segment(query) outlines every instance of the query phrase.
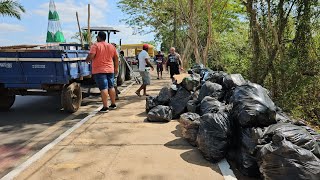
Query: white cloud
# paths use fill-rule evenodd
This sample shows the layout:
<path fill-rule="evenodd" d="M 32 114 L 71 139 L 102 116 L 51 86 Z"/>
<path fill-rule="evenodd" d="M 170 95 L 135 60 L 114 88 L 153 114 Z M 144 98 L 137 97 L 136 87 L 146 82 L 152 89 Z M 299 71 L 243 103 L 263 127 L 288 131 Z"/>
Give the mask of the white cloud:
<path fill-rule="evenodd" d="M 90 3 L 102 9 L 104 9 L 108 7 L 109 6 L 108 1 L 109 0 L 91 0 Z"/>
<path fill-rule="evenodd" d="M 17 24 L 16 24 L 0 23 L 0 29 L 1 29 L 0 33 L 3 34 L 15 32 L 21 32 L 25 31 L 25 27 Z"/>
<path fill-rule="evenodd" d="M 76 11 L 77 13 L 78 11 L 79 15 L 80 22 L 85 22 L 80 24 L 87 24 L 88 8 L 87 4 L 73 0 L 66 0 L 62 2 L 56 2 L 56 7 L 62 23 L 69 23 L 73 22 L 76 27 Z M 102 22 L 105 18 L 105 13 L 109 11 L 108 6 L 109 8 L 107 0 L 91 0 L 91 10 L 90 8 L 91 16 L 91 20 L 92 24 Z M 43 16 L 48 16 L 49 3 L 48 2 L 40 5 L 37 9 L 32 12 L 34 13 Z"/>
<path fill-rule="evenodd" d="M 91 5 L 91 26 L 103 26 L 112 27 L 121 31 L 115 35 L 113 33 L 111 36 L 111 42 L 114 42 L 118 44 L 120 39 L 122 39 L 122 43 L 125 44 L 141 43 L 143 41 L 149 41 L 154 39 L 153 34 L 145 35 L 135 34 L 133 29 L 123 24 L 111 25 L 113 24 L 105 25 L 101 25 L 107 22 L 107 16 L 113 10 L 107 0 L 87 0 Z M 81 26 L 83 27 L 87 26 L 87 4 L 76 0 L 65 0 L 61 2 L 56 2 L 57 11 L 58 11 L 62 25 L 62 29 L 65 36 L 67 42 L 72 42 L 77 41 L 71 38 L 78 31 L 76 19 L 76 12 L 78 12 Z M 46 17 L 48 16 L 49 3 L 47 2 L 39 5 L 36 9 L 32 11 L 32 14 L 40 15 Z"/>

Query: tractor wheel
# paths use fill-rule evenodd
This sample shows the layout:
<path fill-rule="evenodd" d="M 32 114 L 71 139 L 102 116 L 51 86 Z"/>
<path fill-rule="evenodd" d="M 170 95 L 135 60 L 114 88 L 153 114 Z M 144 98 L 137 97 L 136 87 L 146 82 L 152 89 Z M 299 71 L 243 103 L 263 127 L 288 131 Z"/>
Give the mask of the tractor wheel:
<path fill-rule="evenodd" d="M 1 89 L 0 92 L 0 111 L 7 111 L 11 108 L 15 101 L 15 95 L 10 93 L 11 92 L 7 89 Z"/>
<path fill-rule="evenodd" d="M 76 112 L 80 107 L 81 106 L 82 98 L 82 91 L 80 85 L 80 84 L 74 82 L 74 83 L 67 85 L 64 86 L 61 95 L 61 104 L 65 111 L 72 113 Z"/>

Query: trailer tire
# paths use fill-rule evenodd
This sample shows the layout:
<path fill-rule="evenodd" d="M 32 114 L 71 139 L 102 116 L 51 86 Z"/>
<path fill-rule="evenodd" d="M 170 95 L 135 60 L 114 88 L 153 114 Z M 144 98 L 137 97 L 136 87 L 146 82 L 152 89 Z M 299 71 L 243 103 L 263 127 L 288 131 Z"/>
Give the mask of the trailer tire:
<path fill-rule="evenodd" d="M 13 105 L 15 101 L 16 96 L 15 95 L 10 93 L 9 90 L 5 89 L 4 90 L 0 90 L 0 111 L 8 111 Z"/>
<path fill-rule="evenodd" d="M 65 111 L 72 113 L 76 112 L 80 107 L 81 106 L 82 98 L 82 92 L 80 84 L 75 82 L 64 86 L 61 95 L 61 103 L 64 110 Z"/>

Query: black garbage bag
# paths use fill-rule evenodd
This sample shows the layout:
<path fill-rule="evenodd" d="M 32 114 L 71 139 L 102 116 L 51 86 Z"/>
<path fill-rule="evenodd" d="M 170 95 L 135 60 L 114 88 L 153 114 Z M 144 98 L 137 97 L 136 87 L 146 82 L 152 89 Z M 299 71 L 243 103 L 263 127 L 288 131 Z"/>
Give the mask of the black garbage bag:
<path fill-rule="evenodd" d="M 157 97 L 151 96 L 150 96 L 146 98 L 146 111 L 148 112 L 155 107 L 159 105 L 160 105 L 160 104 L 157 99 Z"/>
<path fill-rule="evenodd" d="M 228 113 L 224 112 L 220 112 L 216 113 L 210 113 L 206 114 L 201 117 L 200 122 L 199 130 L 197 138 L 197 144 L 199 149 L 207 160 L 215 162 L 217 162 L 224 158 L 227 152 L 231 134 L 230 122 Z"/>
<path fill-rule="evenodd" d="M 279 123 L 290 123 L 293 121 L 291 119 L 286 113 L 282 112 L 276 112 L 276 121 Z"/>
<path fill-rule="evenodd" d="M 196 140 L 199 128 L 200 122 L 200 117 L 198 114 L 194 113 L 185 113 L 180 116 L 180 120 L 179 121 L 181 126 L 182 134 L 182 135 L 191 145 L 196 146 Z"/>
<path fill-rule="evenodd" d="M 239 143 L 237 148 L 238 152 L 236 158 L 236 162 L 240 172 L 246 176 L 254 177 L 258 177 L 260 174 L 258 164 L 256 157 L 257 151 L 257 145 L 261 144 L 261 138 L 263 137 L 263 133 L 264 129 L 260 128 L 240 128 L 240 135 L 237 137 L 240 138 L 237 143 Z"/>
<path fill-rule="evenodd" d="M 200 74 L 201 70 L 205 68 L 203 64 L 196 64 L 192 66 L 192 69 L 194 73 Z"/>
<path fill-rule="evenodd" d="M 172 94 L 171 93 L 171 97 L 175 96 L 180 87 L 178 85 L 174 84 L 173 83 L 170 87 L 170 90 Z"/>
<path fill-rule="evenodd" d="M 268 91 L 261 86 L 253 83 L 249 83 L 249 84 L 237 87 L 234 92 L 231 98 L 231 102 L 233 105 L 232 114 L 235 119 L 237 119 L 242 127 L 266 127 L 272 124 L 277 123 L 276 118 L 276 108 L 274 103 L 268 95 Z"/>
<path fill-rule="evenodd" d="M 302 120 L 298 120 L 298 121 L 289 122 L 295 125 L 300 126 L 307 130 L 314 138 L 318 143 L 320 147 L 320 134 L 318 133 L 313 129 L 307 126 L 307 122 L 306 122 Z"/>
<path fill-rule="evenodd" d="M 304 180 L 319 180 L 320 176 L 320 160 L 310 151 L 293 144 L 289 141 L 285 140 L 283 136 L 277 134 L 272 137 L 272 142 L 263 146 L 259 152 L 258 155 L 260 170 L 265 180 L 291 180 L 295 179 Z"/>
<path fill-rule="evenodd" d="M 214 72 L 210 69 L 208 68 L 204 68 L 200 70 L 200 74 L 201 80 L 203 80 L 206 74 L 209 73 Z"/>
<path fill-rule="evenodd" d="M 171 108 L 167 106 L 160 105 L 158 106 L 149 111 L 147 118 L 148 121 L 153 122 L 170 122 L 172 119 L 172 110 Z"/>
<path fill-rule="evenodd" d="M 302 148 L 306 149 L 310 151 L 319 158 L 320 158 L 320 149 L 319 145 L 312 135 L 303 127 L 298 126 L 288 123 L 280 123 L 269 126 L 267 129 L 264 133 L 264 139 L 268 142 L 270 142 L 275 134 L 280 134 L 288 141 Z"/>
<path fill-rule="evenodd" d="M 198 98 L 199 96 L 200 90 L 198 90 L 194 92 L 193 91 L 191 99 L 193 100 L 197 100 L 198 102 Z"/>
<path fill-rule="evenodd" d="M 213 83 L 216 83 L 221 85 L 223 84 L 223 80 L 228 74 L 224 72 L 220 71 L 216 71 L 214 72 L 210 72 L 206 73 L 203 79 L 205 81 L 209 81 Z"/>
<path fill-rule="evenodd" d="M 320 147 L 320 134 L 318 133 L 313 129 L 307 126 L 300 126 L 302 127 L 308 131 L 311 135 L 312 137 L 313 135 L 313 137 L 317 142 Z"/>
<path fill-rule="evenodd" d="M 203 115 L 207 113 L 215 113 L 222 109 L 224 109 L 224 107 L 222 103 L 220 102 L 215 98 L 208 96 L 207 96 L 201 101 L 200 110 L 200 115 Z"/>
<path fill-rule="evenodd" d="M 188 74 L 195 74 L 193 70 L 191 68 L 189 71 L 188 69 Z"/>
<path fill-rule="evenodd" d="M 276 107 L 276 121 L 279 123 L 293 123 L 293 120 L 284 112 L 283 111 L 280 107 Z"/>
<path fill-rule="evenodd" d="M 235 87 L 245 85 L 247 82 L 242 76 L 241 74 L 232 74 L 224 76 L 223 81 L 223 85 L 222 83 L 223 88 L 227 89 L 231 89 Z"/>
<path fill-rule="evenodd" d="M 230 101 L 232 100 L 230 100 L 233 95 L 234 91 L 234 89 L 229 89 L 231 90 L 225 90 L 224 92 L 223 99 L 221 101 L 225 102 L 226 104 L 230 104 Z"/>
<path fill-rule="evenodd" d="M 199 113 L 200 111 L 200 105 L 197 100 L 189 100 L 187 104 L 187 111 L 193 113 Z"/>
<path fill-rule="evenodd" d="M 173 118 L 175 119 L 179 118 L 180 115 L 186 112 L 187 106 L 188 101 L 191 99 L 191 93 L 185 89 L 181 87 L 180 87 L 177 92 L 175 96 L 170 100 L 169 106 L 172 108 L 173 112 Z"/>
<path fill-rule="evenodd" d="M 162 105 L 168 105 L 172 96 L 173 92 L 174 93 L 172 89 L 168 87 L 163 87 L 160 91 L 159 96 L 158 94 L 157 101 Z"/>
<path fill-rule="evenodd" d="M 207 81 L 207 82 L 204 83 L 206 84 L 203 84 L 200 90 L 199 97 L 198 96 L 198 101 L 200 102 L 207 96 L 215 97 L 215 98 L 219 100 L 219 99 L 223 98 L 223 93 L 222 86 L 218 84 Z"/>
<path fill-rule="evenodd" d="M 199 87 L 197 86 L 200 86 L 200 75 L 196 74 L 192 74 L 194 75 L 190 75 L 189 77 L 185 77 L 182 82 L 181 85 L 183 87 L 187 90 L 190 91 L 197 91 L 195 90 Z"/>

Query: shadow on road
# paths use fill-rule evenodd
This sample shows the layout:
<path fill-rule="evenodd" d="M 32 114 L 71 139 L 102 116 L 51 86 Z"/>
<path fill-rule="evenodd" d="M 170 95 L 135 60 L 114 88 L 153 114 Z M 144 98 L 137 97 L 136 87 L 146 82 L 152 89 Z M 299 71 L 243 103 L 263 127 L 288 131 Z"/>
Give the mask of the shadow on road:
<path fill-rule="evenodd" d="M 16 102 L 10 111 L 6 112 L 0 112 L 0 127 L 7 126 L 15 126 L 12 128 L 21 128 L 25 124 L 43 124 L 50 125 L 60 120 L 65 118 L 71 114 L 69 114 L 59 110 L 61 109 L 60 102 L 60 97 L 47 97 L 29 96 L 25 97 L 21 96 L 17 96 Z"/>

